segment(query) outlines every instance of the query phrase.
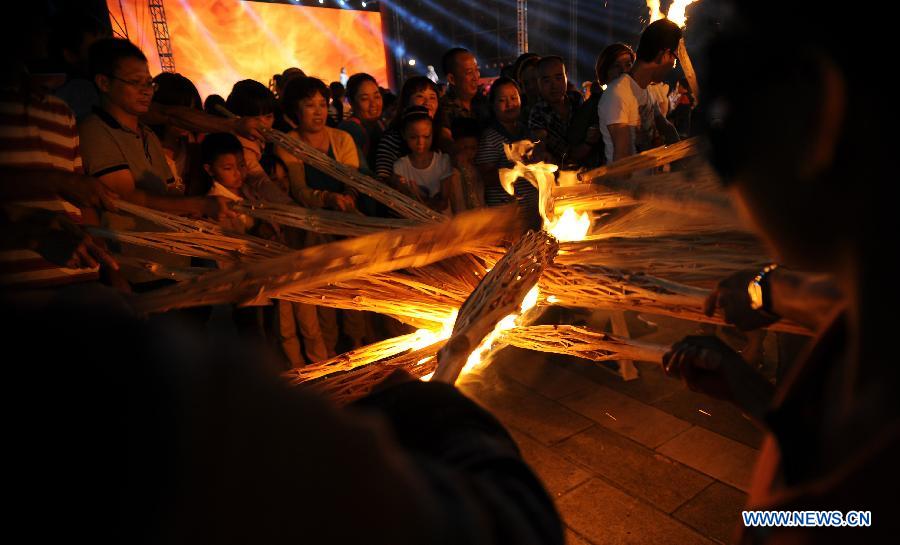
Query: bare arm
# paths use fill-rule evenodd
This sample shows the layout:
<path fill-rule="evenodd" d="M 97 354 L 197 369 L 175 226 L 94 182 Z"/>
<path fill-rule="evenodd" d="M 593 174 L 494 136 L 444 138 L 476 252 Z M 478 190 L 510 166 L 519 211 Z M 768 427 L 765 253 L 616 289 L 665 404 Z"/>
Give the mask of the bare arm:
<path fill-rule="evenodd" d="M 629 126 L 625 124 L 620 123 L 608 125 L 608 128 L 613 146 L 613 160 L 616 161 L 632 155 L 633 144 L 631 130 Z"/>
<path fill-rule="evenodd" d="M 233 214 L 228 208 L 227 201 L 220 197 L 184 197 L 155 195 L 136 188 L 133 176 L 129 170 L 123 169 L 99 177 L 100 181 L 126 201 L 142 206 L 179 215 L 200 216 L 206 216 L 218 221 Z"/>
<path fill-rule="evenodd" d="M 158 124 L 173 125 L 194 132 L 210 133 L 221 132 L 230 132 L 248 138 L 262 141 L 263 137 L 258 129 L 258 120 L 246 118 L 227 118 L 211 115 L 197 109 L 180 106 L 166 106 L 153 102 L 148 112 L 141 117 L 142 122 L 149 125 Z"/>
<path fill-rule="evenodd" d="M 806 326 L 813 330 L 818 330 L 830 319 L 843 300 L 843 295 L 830 276 L 805 273 L 778 268 L 770 274 L 769 283 L 773 312 L 782 317 Z"/>

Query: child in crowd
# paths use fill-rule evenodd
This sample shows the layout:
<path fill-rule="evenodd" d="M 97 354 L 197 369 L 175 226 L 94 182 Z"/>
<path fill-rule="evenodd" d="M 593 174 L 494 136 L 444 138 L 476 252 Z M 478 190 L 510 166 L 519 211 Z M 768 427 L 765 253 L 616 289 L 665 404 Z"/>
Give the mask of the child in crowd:
<path fill-rule="evenodd" d="M 401 120 L 401 133 L 408 150 L 407 154 L 403 156 L 394 163 L 394 173 L 399 186 L 435 210 L 441 212 L 447 209 L 449 204 L 449 180 L 452 174 L 452 168 L 450 156 L 441 152 L 433 150 L 433 122 L 426 107 L 413 106 L 406 109 Z"/>
<path fill-rule="evenodd" d="M 450 184 L 450 204 L 453 214 L 457 214 L 463 211 L 484 207 L 484 187 L 474 163 L 479 147 L 480 126 L 477 120 L 469 118 L 459 118 L 453 121 L 451 128 L 454 142 L 453 171 Z"/>
<path fill-rule="evenodd" d="M 244 158 L 244 149 L 237 137 L 228 133 L 214 133 L 206 136 L 201 145 L 202 166 L 211 179 L 212 183 L 206 195 L 222 197 L 232 202 L 242 201 L 242 188 L 246 174 L 246 164 Z M 254 227 L 254 219 L 246 214 L 239 214 L 234 217 L 223 218 L 220 222 L 220 226 L 225 230 L 243 234 Z"/>

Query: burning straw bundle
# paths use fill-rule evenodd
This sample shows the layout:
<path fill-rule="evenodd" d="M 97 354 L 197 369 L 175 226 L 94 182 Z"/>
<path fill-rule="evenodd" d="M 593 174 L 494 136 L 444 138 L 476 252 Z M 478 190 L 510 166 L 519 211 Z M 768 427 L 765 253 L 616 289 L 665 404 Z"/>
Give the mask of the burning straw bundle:
<path fill-rule="evenodd" d="M 645 361 L 661 363 L 663 355 L 668 351 L 670 347 L 617 337 L 607 333 L 571 325 L 539 325 L 514 328 L 501 333 L 498 342 L 520 348 L 574 356 L 594 361 L 629 360 Z"/>
<path fill-rule="evenodd" d="M 435 379 L 452 384 L 456 381 L 467 359 L 487 335 L 492 332 L 500 321 L 518 309 L 526 295 L 535 285 L 546 267 L 551 263 L 558 250 L 558 242 L 543 231 L 537 232 L 530 231 L 518 240 L 483 279 L 461 307 L 449 341 L 438 355 L 439 365 L 435 373 Z"/>
<path fill-rule="evenodd" d="M 411 267 L 422 266 L 481 247 L 495 244 L 517 231 L 516 211 L 511 206 L 464 213 L 440 224 L 431 224 L 416 228 L 391 230 L 307 248 L 269 259 L 243 264 L 230 269 L 214 272 L 184 283 L 136 297 L 135 304 L 138 310 L 145 312 L 160 312 L 172 309 L 213 304 L 258 302 L 286 293 L 319 287 L 332 282 L 341 282 L 366 275 Z"/>
<path fill-rule="evenodd" d="M 669 316 L 689 320 L 724 325 L 722 316 L 707 317 L 703 312 L 704 302 L 709 293 L 706 289 L 694 287 L 643 274 L 633 274 L 626 271 L 597 266 L 571 265 L 555 265 L 546 269 L 538 285 L 549 302 L 571 307 L 600 308 L 619 310 L 631 310 Z M 777 322 L 768 329 L 779 331 L 809 335 L 809 331 L 801 326 L 787 322 Z"/>
<path fill-rule="evenodd" d="M 89 234 L 111 240 L 184 256 L 204 258 L 230 262 L 255 261 L 280 256 L 292 251 L 290 248 L 279 243 L 255 237 L 198 231 L 194 232 L 158 232 L 146 231 L 132 232 L 114 231 L 98 228 L 88 228 Z"/>
<path fill-rule="evenodd" d="M 592 170 L 579 173 L 578 177 L 582 182 L 595 181 L 610 177 L 622 176 L 642 170 L 654 168 L 695 155 L 699 152 L 699 140 L 694 137 L 666 146 L 662 146 L 645 151 L 639 154 L 621 159 L 610 164 Z"/>
<path fill-rule="evenodd" d="M 372 217 L 362 215 L 328 210 L 304 208 L 299 206 L 264 202 L 252 205 L 244 204 L 237 204 L 233 206 L 233 210 L 267 222 L 319 233 L 354 237 L 389 229 L 407 228 L 414 227 L 422 222 L 406 219 Z"/>

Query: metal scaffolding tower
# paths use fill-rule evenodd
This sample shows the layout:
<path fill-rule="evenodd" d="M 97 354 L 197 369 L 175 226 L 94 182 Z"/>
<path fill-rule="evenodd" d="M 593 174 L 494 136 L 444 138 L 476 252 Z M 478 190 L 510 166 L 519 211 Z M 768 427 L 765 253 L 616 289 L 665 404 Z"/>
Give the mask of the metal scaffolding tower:
<path fill-rule="evenodd" d="M 517 44 L 518 54 L 520 55 L 528 51 L 528 39 L 527 16 L 527 0 L 517 0 L 516 4 L 517 12 Z"/>
<path fill-rule="evenodd" d="M 167 72 L 175 72 L 175 67 L 170 38 L 166 20 L 165 10 L 163 4 L 163 0 L 149 0 L 149 8 L 152 20 L 152 24 L 162 71 Z"/>

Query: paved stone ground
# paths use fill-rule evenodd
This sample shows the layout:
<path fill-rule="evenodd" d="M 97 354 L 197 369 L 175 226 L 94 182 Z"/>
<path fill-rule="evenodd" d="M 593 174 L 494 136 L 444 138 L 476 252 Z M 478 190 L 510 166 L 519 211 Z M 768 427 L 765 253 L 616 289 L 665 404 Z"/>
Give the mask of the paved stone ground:
<path fill-rule="evenodd" d="M 462 390 L 488 408 L 509 427 L 524 455 L 550 491 L 564 520 L 568 544 L 705 544 L 730 542 L 739 519 L 762 434 L 731 405 L 688 391 L 680 381 L 670 379 L 654 364 L 637 362 L 641 378 L 626 383 L 602 365 L 578 359 L 507 348 L 497 357 L 494 364 L 477 377 L 463 381 Z M 659 329 L 641 339 L 666 345 L 699 331 L 696 324 L 654 317 Z M 770 341 L 768 353 L 774 353 Z"/>

